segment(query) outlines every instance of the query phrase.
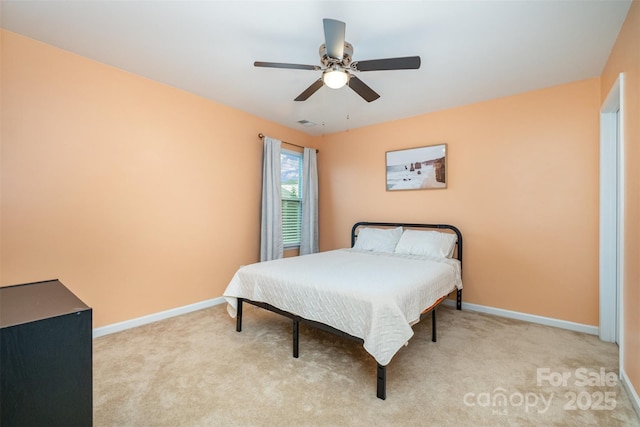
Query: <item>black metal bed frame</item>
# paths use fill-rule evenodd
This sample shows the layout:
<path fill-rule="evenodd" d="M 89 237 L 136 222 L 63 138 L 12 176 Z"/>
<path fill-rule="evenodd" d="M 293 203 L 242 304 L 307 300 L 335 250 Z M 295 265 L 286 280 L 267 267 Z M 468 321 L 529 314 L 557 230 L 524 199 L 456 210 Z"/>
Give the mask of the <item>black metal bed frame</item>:
<path fill-rule="evenodd" d="M 299 326 L 301 322 L 321 330 L 362 343 L 363 339 L 354 336 L 323 323 L 307 319 L 280 309 L 267 303 L 254 301 L 243 298 L 237 298 L 236 332 L 241 332 L 242 328 L 243 302 L 245 302 L 278 314 L 293 320 L 293 358 L 299 358 Z M 438 229 L 445 229 L 453 231 L 457 236 L 457 246 L 455 254 L 460 263 L 462 269 L 462 235 L 458 228 L 451 225 L 443 224 L 422 224 L 400 223 L 374 222 L 358 222 L 352 227 L 351 236 L 351 247 L 353 247 L 357 236 L 356 231 L 360 227 L 366 226 L 383 227 L 423 228 Z M 383 400 L 386 399 L 386 365 L 377 364 L 377 397 Z M 446 298 L 435 304 L 427 310 L 420 314 L 420 321 L 430 313 L 432 318 L 432 342 L 436 342 L 436 310 Z M 456 301 L 456 309 L 461 311 L 462 299 L 462 290 L 457 290 Z"/>

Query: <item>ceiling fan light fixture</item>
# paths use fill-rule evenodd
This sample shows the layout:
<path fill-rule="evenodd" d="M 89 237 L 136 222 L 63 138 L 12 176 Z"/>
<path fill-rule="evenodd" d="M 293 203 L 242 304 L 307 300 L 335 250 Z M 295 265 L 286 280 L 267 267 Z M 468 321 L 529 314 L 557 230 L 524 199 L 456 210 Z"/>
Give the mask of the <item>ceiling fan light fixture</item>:
<path fill-rule="evenodd" d="M 327 70 L 323 73 L 323 80 L 324 84 L 330 88 L 334 89 L 338 89 L 344 86 L 347 82 L 349 77 L 347 72 L 338 68 L 339 67 L 334 67 L 334 68 Z"/>

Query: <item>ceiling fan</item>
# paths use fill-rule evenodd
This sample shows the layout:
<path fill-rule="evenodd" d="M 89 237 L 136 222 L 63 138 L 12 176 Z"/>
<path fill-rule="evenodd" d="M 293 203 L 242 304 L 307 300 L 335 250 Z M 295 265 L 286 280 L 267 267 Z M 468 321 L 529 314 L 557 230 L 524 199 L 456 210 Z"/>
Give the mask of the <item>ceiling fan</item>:
<path fill-rule="evenodd" d="M 305 101 L 324 85 L 336 89 L 347 85 L 369 103 L 381 97 L 354 74 L 354 72 L 409 69 L 419 69 L 421 62 L 420 56 L 403 57 L 358 61 L 352 61 L 353 47 L 350 43 L 345 41 L 345 33 L 346 23 L 331 19 L 323 19 L 325 43 L 321 45 L 319 50 L 321 66 L 284 63 L 264 62 L 258 61 L 254 62 L 254 66 L 261 67 L 322 71 L 322 76 L 312 84 L 297 97 L 294 101 Z"/>

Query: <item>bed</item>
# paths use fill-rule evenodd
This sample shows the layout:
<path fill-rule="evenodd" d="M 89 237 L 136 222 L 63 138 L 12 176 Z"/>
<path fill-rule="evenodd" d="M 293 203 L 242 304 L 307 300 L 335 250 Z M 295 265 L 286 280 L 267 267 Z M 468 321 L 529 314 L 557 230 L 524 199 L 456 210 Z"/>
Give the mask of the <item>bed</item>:
<path fill-rule="evenodd" d="M 293 357 L 299 357 L 299 326 L 300 322 L 361 342 L 364 348 L 377 361 L 377 398 L 386 399 L 386 367 L 397 352 L 408 343 L 413 334 L 412 326 L 428 315 L 432 318 L 432 341 L 436 342 L 436 309 L 452 293 L 456 292 L 456 308 L 460 311 L 462 300 L 462 235 L 455 226 L 444 224 L 422 224 L 375 222 L 358 222 L 351 229 L 351 248 L 341 249 L 247 265 L 239 268 L 224 292 L 229 314 L 236 319 L 236 331 L 242 332 L 243 303 L 247 303 L 279 314 L 293 320 Z"/>

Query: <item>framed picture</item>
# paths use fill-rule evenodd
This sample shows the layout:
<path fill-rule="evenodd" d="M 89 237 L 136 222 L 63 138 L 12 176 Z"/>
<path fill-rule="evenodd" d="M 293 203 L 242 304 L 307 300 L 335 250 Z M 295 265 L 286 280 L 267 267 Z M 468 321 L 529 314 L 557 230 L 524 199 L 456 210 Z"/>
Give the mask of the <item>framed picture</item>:
<path fill-rule="evenodd" d="M 386 191 L 433 189 L 440 189 L 447 188 L 447 176 L 446 172 L 447 162 L 447 144 L 434 145 L 386 152 Z"/>

